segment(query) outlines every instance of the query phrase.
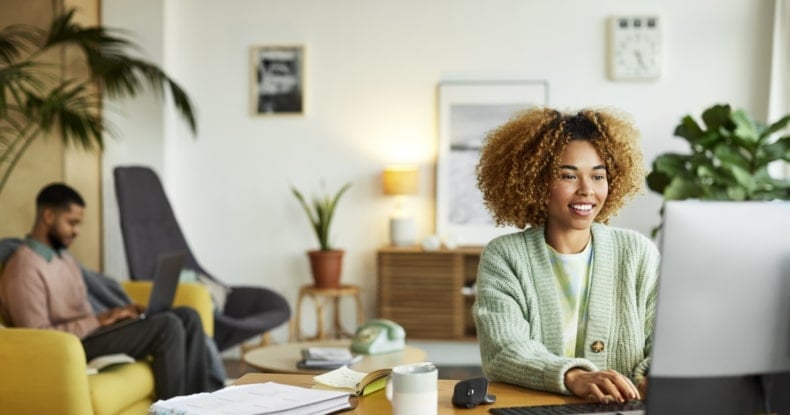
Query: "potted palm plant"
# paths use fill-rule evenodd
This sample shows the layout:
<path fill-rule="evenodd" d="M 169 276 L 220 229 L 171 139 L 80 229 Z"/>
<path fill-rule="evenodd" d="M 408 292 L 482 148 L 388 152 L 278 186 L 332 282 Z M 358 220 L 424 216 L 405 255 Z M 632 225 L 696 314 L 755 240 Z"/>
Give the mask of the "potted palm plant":
<path fill-rule="evenodd" d="M 195 134 L 196 128 L 195 116 L 189 98 L 183 89 L 154 64 L 131 55 L 127 51 L 139 49 L 131 40 L 119 35 L 119 31 L 99 26 L 84 27 L 74 21 L 75 10 L 71 9 L 55 15 L 48 29 L 43 30 L 32 25 L 16 24 L 0 29 L 0 193 L 23 154 L 37 138 L 50 134 L 58 134 L 65 145 L 78 145 L 86 149 L 102 147 L 105 125 L 101 115 L 102 94 L 110 98 L 132 97 L 144 90 L 147 85 L 160 94 L 169 91 L 175 106 Z M 80 59 L 86 66 L 88 75 L 83 78 L 70 78 L 62 76 L 62 64 L 54 64 L 47 59 L 48 52 L 67 46 L 75 48 L 81 52 Z"/>
<path fill-rule="evenodd" d="M 343 194 L 350 188 L 351 184 L 347 183 L 332 195 L 325 192 L 319 196 L 313 196 L 311 205 L 299 190 L 292 186 L 292 192 L 299 202 L 308 217 L 319 243 L 319 249 L 307 251 L 310 260 L 311 270 L 315 286 L 321 288 L 335 288 L 339 286 L 344 251 L 332 247 L 329 240 L 330 228 L 338 203 Z"/>
<path fill-rule="evenodd" d="M 691 115 L 684 116 L 675 129 L 674 134 L 686 140 L 691 150 L 690 154 L 665 153 L 658 156 L 652 163 L 652 169 L 647 178 L 648 189 L 662 195 L 664 200 L 700 199 L 705 200 L 728 200 L 732 201 L 790 199 L 790 181 L 770 176 L 768 169 L 769 164 L 779 160 L 790 161 L 790 134 L 773 139 L 774 135 L 783 131 L 790 121 L 790 113 L 767 126 L 755 120 L 742 109 L 732 110 L 729 104 L 716 104 L 702 112 L 703 125 L 698 124 Z M 660 225 L 652 230 L 655 237 Z"/>

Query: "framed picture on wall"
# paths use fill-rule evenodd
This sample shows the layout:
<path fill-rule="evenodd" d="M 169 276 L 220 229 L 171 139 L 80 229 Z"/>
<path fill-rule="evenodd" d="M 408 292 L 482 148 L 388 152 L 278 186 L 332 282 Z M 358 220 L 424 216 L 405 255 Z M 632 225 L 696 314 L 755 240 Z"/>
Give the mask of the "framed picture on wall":
<path fill-rule="evenodd" d="M 264 116 L 269 115 L 302 115 L 304 111 L 304 81 L 305 51 L 303 45 L 260 45 L 252 47 L 251 76 L 251 103 L 253 114 Z"/>
<path fill-rule="evenodd" d="M 507 121 L 514 112 L 534 106 L 545 106 L 548 102 L 548 83 L 544 81 L 492 81 L 488 82 L 443 82 L 438 85 L 438 146 L 436 188 L 436 235 L 461 245 L 485 245 L 496 236 L 518 230 L 514 228 L 497 227 L 483 202 L 482 194 L 478 188 L 475 170 L 486 133 Z"/>

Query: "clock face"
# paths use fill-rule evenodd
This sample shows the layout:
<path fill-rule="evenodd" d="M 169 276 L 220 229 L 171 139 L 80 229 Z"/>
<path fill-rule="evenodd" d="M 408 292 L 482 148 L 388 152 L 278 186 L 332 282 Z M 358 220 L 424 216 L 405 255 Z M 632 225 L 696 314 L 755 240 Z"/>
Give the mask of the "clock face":
<path fill-rule="evenodd" d="M 609 77 L 614 80 L 633 80 L 654 79 L 659 77 L 661 66 L 660 28 L 657 17 L 645 16 L 638 17 L 612 17 L 609 22 Z"/>

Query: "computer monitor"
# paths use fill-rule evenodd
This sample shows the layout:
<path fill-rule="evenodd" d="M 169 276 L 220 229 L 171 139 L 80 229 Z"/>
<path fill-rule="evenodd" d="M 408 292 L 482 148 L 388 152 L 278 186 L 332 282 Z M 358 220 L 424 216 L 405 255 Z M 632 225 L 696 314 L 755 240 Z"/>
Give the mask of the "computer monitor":
<path fill-rule="evenodd" d="M 673 201 L 665 204 L 663 229 L 660 245 L 662 254 L 652 355 L 647 402 L 648 414 L 757 414 L 766 412 L 766 404 L 773 413 L 790 414 L 790 202 L 737 202 Z"/>

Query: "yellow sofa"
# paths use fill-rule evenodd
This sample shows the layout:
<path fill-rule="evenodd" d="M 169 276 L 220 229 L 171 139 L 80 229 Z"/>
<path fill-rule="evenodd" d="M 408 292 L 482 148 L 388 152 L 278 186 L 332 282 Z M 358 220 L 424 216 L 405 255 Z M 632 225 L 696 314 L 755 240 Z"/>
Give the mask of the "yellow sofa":
<path fill-rule="evenodd" d="M 76 415 L 147 414 L 154 397 L 154 379 L 149 365 L 144 361 L 114 366 L 94 375 L 87 375 L 85 356 L 80 340 L 75 336 L 68 333 L 52 330 L 13 328 L 0 328 L 0 365 L 3 375 L 0 379 L 0 412 L 12 414 L 72 414 Z M 212 303 L 207 289 L 198 283 L 181 283 L 178 288 L 174 302 L 174 306 L 191 306 L 199 312 L 206 334 L 213 335 Z M 135 302 L 146 305 L 150 289 L 150 282 L 124 282 L 124 289 Z"/>

